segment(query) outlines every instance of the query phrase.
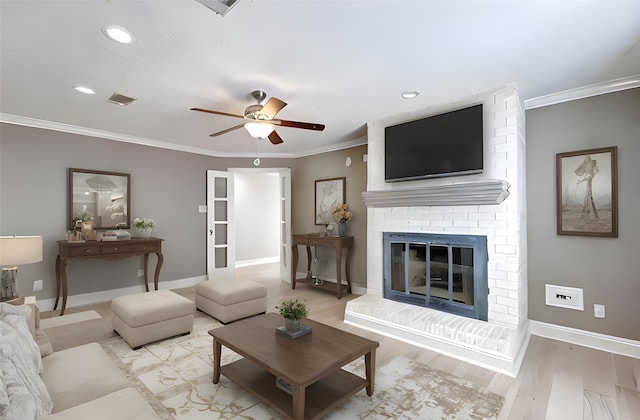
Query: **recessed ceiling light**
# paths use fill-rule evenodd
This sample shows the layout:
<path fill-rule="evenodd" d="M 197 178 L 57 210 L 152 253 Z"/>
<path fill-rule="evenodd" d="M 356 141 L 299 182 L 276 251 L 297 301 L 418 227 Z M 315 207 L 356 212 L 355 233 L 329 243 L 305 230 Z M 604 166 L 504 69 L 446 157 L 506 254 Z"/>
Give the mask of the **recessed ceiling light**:
<path fill-rule="evenodd" d="M 111 26 L 106 26 L 102 28 L 103 33 L 109 38 L 115 41 L 122 43 L 128 44 L 133 41 L 133 36 L 130 31 L 120 26 L 110 25 Z"/>
<path fill-rule="evenodd" d="M 89 94 L 95 94 L 95 91 L 87 87 L 81 86 L 75 86 L 74 89 L 82 93 Z"/>
<path fill-rule="evenodd" d="M 405 91 L 400 95 L 405 99 L 412 99 L 418 96 L 419 94 L 419 92 L 415 91 Z"/>

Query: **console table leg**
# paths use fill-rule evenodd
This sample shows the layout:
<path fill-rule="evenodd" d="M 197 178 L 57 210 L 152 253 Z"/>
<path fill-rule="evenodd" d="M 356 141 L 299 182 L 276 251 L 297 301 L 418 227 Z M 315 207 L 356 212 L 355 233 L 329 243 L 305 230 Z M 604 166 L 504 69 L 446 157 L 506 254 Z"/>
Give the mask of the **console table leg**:
<path fill-rule="evenodd" d="M 61 309 L 60 316 L 64 315 L 64 312 L 66 308 L 67 299 L 68 291 L 67 284 L 66 265 L 66 261 L 62 261 L 60 267 L 61 280 L 62 290 L 62 305 Z"/>
<path fill-rule="evenodd" d="M 298 260 L 299 256 L 298 255 L 298 249 L 297 244 L 293 243 L 292 246 L 292 257 L 291 278 L 291 288 L 295 290 L 296 284 L 296 279 Z"/>
<path fill-rule="evenodd" d="M 59 302 L 59 300 L 61 289 L 60 267 L 61 263 L 61 257 L 58 255 L 56 259 L 55 267 L 56 281 L 56 299 L 54 305 L 53 310 L 56 310 Z"/>
<path fill-rule="evenodd" d="M 347 254 L 345 268 L 345 274 L 347 282 L 347 291 L 350 295 L 352 293 L 351 278 L 350 279 L 351 265 L 351 259 L 353 250 L 352 246 L 347 249 Z"/>
<path fill-rule="evenodd" d="M 339 246 L 337 246 L 335 251 L 336 253 L 336 267 L 337 289 L 337 298 L 341 300 L 342 294 L 342 275 L 341 277 L 342 269 L 342 248 L 339 244 Z"/>
<path fill-rule="evenodd" d="M 154 289 L 158 291 L 159 278 L 160 270 L 162 266 L 163 262 L 163 254 L 161 253 L 157 253 L 157 262 L 154 279 Z"/>
<path fill-rule="evenodd" d="M 148 265 L 149 255 L 147 252 L 144 256 L 143 261 L 144 259 L 144 273 L 145 291 L 148 292 L 149 292 L 148 278 Z"/>

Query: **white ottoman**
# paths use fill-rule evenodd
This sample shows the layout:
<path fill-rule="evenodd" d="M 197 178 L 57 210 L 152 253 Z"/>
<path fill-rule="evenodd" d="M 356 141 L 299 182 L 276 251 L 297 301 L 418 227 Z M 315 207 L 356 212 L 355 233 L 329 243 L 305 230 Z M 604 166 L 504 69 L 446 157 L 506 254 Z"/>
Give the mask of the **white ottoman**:
<path fill-rule="evenodd" d="M 259 283 L 248 281 L 228 280 L 216 280 L 197 283 L 195 289 L 196 295 L 195 300 L 197 308 L 202 311 L 207 313 L 224 324 L 236 320 L 259 314 L 265 313 L 267 308 L 267 288 Z"/>
<path fill-rule="evenodd" d="M 114 330 L 134 349 L 140 348 L 144 344 L 177 335 L 190 333 L 192 329 L 195 306 L 192 301 L 169 290 L 158 290 L 148 292 L 118 297 L 112 300 L 111 306 L 112 314 L 112 322 Z"/>

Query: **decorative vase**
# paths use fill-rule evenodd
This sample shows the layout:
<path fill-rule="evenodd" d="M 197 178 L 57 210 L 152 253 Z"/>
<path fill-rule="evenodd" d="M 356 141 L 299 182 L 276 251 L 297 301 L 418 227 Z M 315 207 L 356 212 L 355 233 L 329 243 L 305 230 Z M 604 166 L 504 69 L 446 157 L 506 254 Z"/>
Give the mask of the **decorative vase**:
<path fill-rule="evenodd" d="M 338 236 L 340 237 L 344 237 L 346 234 L 346 222 L 338 222 Z"/>
<path fill-rule="evenodd" d="M 302 328 L 301 321 L 302 320 L 296 319 L 291 319 L 285 318 L 285 328 L 289 331 L 296 331 Z"/>
<path fill-rule="evenodd" d="M 150 227 L 146 228 L 136 228 L 135 231 L 135 237 L 144 238 L 148 238 L 150 237 L 152 232 L 152 228 Z"/>

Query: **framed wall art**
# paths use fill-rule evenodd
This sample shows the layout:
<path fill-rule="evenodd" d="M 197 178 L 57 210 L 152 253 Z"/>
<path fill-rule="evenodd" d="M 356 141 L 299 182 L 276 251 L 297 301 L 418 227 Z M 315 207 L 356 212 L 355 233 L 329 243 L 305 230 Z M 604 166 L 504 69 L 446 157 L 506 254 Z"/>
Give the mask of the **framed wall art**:
<path fill-rule="evenodd" d="M 617 146 L 556 154 L 556 195 L 557 217 L 557 235 L 595 236 L 602 237 L 618 237 L 617 175 Z"/>
<path fill-rule="evenodd" d="M 315 180 L 315 225 L 327 225 L 333 221 L 331 210 L 334 207 L 339 204 L 344 204 L 345 200 L 346 178 L 342 177 L 338 178 Z"/>

